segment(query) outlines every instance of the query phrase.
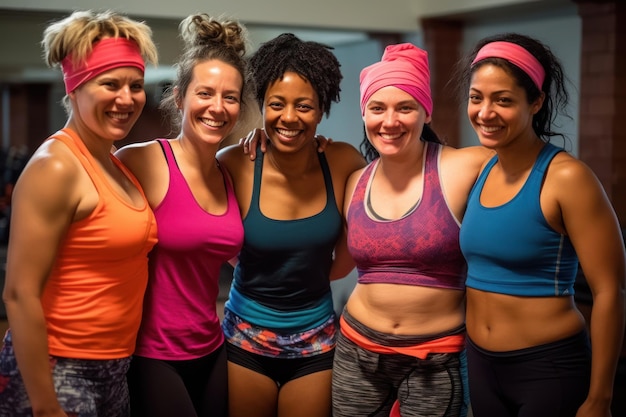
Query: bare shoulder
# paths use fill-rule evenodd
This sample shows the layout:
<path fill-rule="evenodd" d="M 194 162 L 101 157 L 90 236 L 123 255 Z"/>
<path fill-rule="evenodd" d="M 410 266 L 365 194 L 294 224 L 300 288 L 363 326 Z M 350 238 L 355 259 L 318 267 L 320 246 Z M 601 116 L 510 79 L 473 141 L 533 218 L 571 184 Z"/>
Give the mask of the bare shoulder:
<path fill-rule="evenodd" d="M 547 170 L 545 183 L 544 187 L 554 192 L 558 199 L 562 201 L 575 200 L 587 200 L 591 198 L 595 198 L 605 192 L 599 180 L 591 168 L 582 161 L 565 152 L 559 152 L 551 162 Z"/>
<path fill-rule="evenodd" d="M 115 156 L 119 159 L 126 165 L 130 167 L 142 163 L 144 164 L 153 162 L 156 157 L 163 155 L 162 149 L 159 143 L 155 140 L 150 141 L 134 143 L 126 145 L 115 152 Z"/>
<path fill-rule="evenodd" d="M 248 170 L 252 170 L 254 165 L 254 161 L 250 159 L 249 155 L 244 153 L 244 146 L 239 144 L 234 144 L 225 147 L 219 150 L 216 157 L 222 166 L 224 166 L 230 175 L 235 178 L 240 176 L 240 174 Z"/>
<path fill-rule="evenodd" d="M 484 166 L 491 157 L 495 156 L 495 151 L 489 149 L 482 146 L 473 146 L 457 148 L 449 146 L 443 146 L 442 158 L 448 158 L 453 159 L 457 162 L 464 163 L 471 165 L 475 165 Z"/>
<path fill-rule="evenodd" d="M 365 166 L 361 168 L 360 168 L 355 171 L 352 172 L 348 178 L 347 187 L 353 189 L 367 167 Z"/>
<path fill-rule="evenodd" d="M 584 183 L 592 184 L 598 182 L 596 175 L 587 164 L 566 152 L 560 152 L 554 156 L 547 170 L 546 181 L 557 183 L 561 187 L 576 187 Z"/>
<path fill-rule="evenodd" d="M 334 142 L 326 148 L 324 152 L 331 167 L 331 169 L 341 169 L 346 173 L 346 177 L 356 170 L 360 169 L 366 165 L 365 160 L 359 151 L 352 145 L 346 142 Z"/>
<path fill-rule="evenodd" d="M 469 181 L 473 184 L 479 174 L 487 163 L 495 154 L 495 152 L 484 147 L 480 146 L 475 146 L 459 148 L 455 148 L 448 146 L 444 146 L 441 155 L 441 172 L 443 177 L 459 179 L 463 181 Z"/>
<path fill-rule="evenodd" d="M 84 175 L 84 170 L 76 157 L 66 145 L 59 141 L 50 140 L 43 143 L 35 152 L 25 167 L 16 184 L 13 197 L 15 203 L 23 198 L 31 203 L 34 207 L 38 207 L 42 210 L 53 210 L 72 205 L 79 199 L 78 186 Z"/>
<path fill-rule="evenodd" d="M 28 162 L 20 178 L 24 178 L 29 180 L 38 179 L 41 175 L 44 181 L 48 175 L 50 183 L 54 180 L 70 180 L 75 177 L 78 172 L 82 171 L 80 163 L 72 151 L 62 142 L 55 140 L 48 140 L 37 149 Z"/>

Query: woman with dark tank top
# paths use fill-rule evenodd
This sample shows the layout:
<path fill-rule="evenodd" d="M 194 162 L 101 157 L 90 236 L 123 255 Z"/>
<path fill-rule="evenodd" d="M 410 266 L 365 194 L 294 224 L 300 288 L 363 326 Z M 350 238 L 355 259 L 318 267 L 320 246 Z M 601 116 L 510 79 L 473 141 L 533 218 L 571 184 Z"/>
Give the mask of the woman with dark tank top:
<path fill-rule="evenodd" d="M 361 108 L 367 133 L 362 146 L 371 164 L 350 176 L 344 202 L 349 250 L 357 266 L 358 280 L 342 315 L 333 371 L 333 416 L 439 416 L 463 416 L 467 411 L 467 389 L 463 372 L 465 335 L 464 320 L 464 286 L 466 266 L 458 244 L 459 230 L 467 195 L 482 165 L 491 153 L 480 147 L 456 149 L 443 145 L 429 126 L 433 107 L 430 91 L 427 52 L 407 43 L 386 47 L 382 60 L 361 71 Z"/>
<path fill-rule="evenodd" d="M 556 416 L 609 416 L 615 371 L 624 331 L 624 301 L 625 267 L 624 245 L 616 216 L 601 185 L 591 170 L 583 163 L 547 141 L 556 134 L 552 125 L 556 112 L 566 108 L 567 102 L 563 70 L 557 58 L 540 42 L 523 35 L 505 34 L 482 39 L 462 64 L 464 92 L 468 95 L 467 113 L 481 143 L 497 153 L 483 170 L 470 195 L 460 235 L 461 249 L 468 262 L 467 301 L 468 365 L 472 408 L 475 416 L 549 417 Z M 574 302 L 573 287 L 579 261 L 593 295 L 591 322 L 591 350 L 584 320 Z"/>
<path fill-rule="evenodd" d="M 366 164 L 357 149 L 340 141 L 323 153 L 318 153 L 315 137 L 316 129 L 324 114 L 329 114 L 331 102 L 339 99 L 341 75 L 338 61 L 325 45 L 303 41 L 291 34 L 284 34 L 263 44 L 249 61 L 256 83 L 256 98 L 263 115 L 265 132 L 270 140 L 266 153 L 257 152 L 258 157 L 253 161 L 236 145 L 219 153 L 218 159 L 231 173 L 244 224 L 244 243 L 235 268 L 233 282 L 226 306 L 223 327 L 227 341 L 229 380 L 229 417 L 248 417 L 299 416 L 330 417 L 331 371 L 335 344 L 336 322 L 330 290 L 330 273 L 332 260 L 346 255 L 342 215 L 344 189 L 348 175 Z"/>

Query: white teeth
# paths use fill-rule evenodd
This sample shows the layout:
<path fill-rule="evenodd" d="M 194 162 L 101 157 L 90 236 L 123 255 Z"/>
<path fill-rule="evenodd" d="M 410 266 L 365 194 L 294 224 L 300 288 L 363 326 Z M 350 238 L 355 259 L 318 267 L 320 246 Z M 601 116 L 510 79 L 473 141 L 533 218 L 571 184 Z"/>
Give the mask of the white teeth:
<path fill-rule="evenodd" d="M 494 126 L 496 127 L 481 126 L 481 130 L 482 130 L 487 133 L 491 133 L 497 131 L 501 129 L 501 127 Z"/>
<path fill-rule="evenodd" d="M 121 119 L 126 119 L 130 116 L 129 113 L 111 112 L 109 112 L 109 115 L 114 118 Z"/>
<path fill-rule="evenodd" d="M 276 129 L 279 134 L 283 136 L 290 137 L 294 137 L 301 131 L 297 130 L 290 130 L 280 129 Z"/>
<path fill-rule="evenodd" d="M 212 127 L 221 127 L 226 123 L 223 121 L 217 121 L 210 119 L 203 118 L 202 120 L 203 122 L 204 123 Z"/>
<path fill-rule="evenodd" d="M 402 137 L 402 133 L 396 134 L 392 134 L 380 133 L 380 135 L 383 139 L 387 140 L 391 140 L 399 138 L 401 135 Z"/>

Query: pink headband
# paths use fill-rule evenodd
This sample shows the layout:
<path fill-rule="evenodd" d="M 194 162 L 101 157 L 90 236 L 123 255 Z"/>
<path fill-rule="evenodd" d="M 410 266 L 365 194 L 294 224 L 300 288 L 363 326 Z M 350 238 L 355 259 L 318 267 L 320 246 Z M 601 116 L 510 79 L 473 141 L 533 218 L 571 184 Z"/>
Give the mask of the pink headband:
<path fill-rule="evenodd" d="M 143 72 L 146 68 L 138 46 L 136 42 L 125 38 L 105 38 L 94 44 L 92 51 L 83 62 L 73 65 L 71 54 L 67 55 L 62 62 L 62 68 L 67 95 L 68 94 L 87 81 L 104 72 L 119 67 L 134 67 L 138 68 Z"/>
<path fill-rule="evenodd" d="M 542 87 L 545 76 L 545 70 L 539 61 L 526 49 L 514 43 L 502 41 L 487 43 L 480 49 L 472 63 L 472 66 L 483 59 L 490 58 L 501 58 L 506 60 L 518 67 L 528 75 L 540 91 L 542 91 Z"/>
<path fill-rule="evenodd" d="M 431 115 L 433 106 L 430 87 L 430 77 L 427 52 L 409 43 L 387 46 L 380 62 L 375 63 L 363 69 L 360 75 L 361 110 L 362 116 L 365 112 L 366 104 L 374 93 L 384 87 L 394 86 L 408 93 L 423 106 L 428 115 Z"/>

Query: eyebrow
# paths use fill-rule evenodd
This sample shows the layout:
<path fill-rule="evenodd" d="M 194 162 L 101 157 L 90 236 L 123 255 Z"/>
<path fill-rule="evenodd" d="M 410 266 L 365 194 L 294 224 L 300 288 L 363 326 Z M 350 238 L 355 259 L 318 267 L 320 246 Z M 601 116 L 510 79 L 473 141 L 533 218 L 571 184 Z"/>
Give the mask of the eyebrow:
<path fill-rule="evenodd" d="M 418 102 L 415 100 L 405 100 L 392 104 L 395 106 L 400 105 L 411 104 L 415 104 Z M 388 105 L 388 104 L 382 101 L 375 100 L 371 100 L 368 105 Z"/>

